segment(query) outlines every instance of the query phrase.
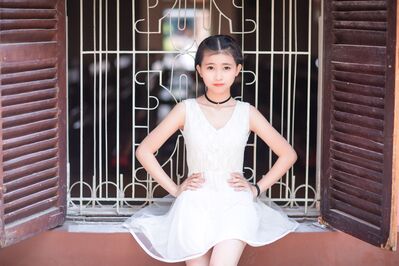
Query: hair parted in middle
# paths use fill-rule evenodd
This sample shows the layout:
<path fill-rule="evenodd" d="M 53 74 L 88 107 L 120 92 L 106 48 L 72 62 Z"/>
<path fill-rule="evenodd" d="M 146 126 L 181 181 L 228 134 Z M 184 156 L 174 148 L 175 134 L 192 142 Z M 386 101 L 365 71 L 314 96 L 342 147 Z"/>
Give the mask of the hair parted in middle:
<path fill-rule="evenodd" d="M 200 44 L 196 53 L 195 58 L 195 66 L 201 65 L 205 52 L 222 53 L 227 53 L 231 55 L 234 59 L 237 65 L 242 64 L 243 60 L 242 50 L 240 46 L 235 39 L 228 35 L 211 35 L 203 40 Z"/>

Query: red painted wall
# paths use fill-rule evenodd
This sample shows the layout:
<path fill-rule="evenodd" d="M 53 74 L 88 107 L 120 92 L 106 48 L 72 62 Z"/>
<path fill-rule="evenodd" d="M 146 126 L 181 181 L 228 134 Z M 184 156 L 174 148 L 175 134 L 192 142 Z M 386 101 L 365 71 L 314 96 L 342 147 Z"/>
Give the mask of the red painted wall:
<path fill-rule="evenodd" d="M 143 251 L 130 234 L 126 233 L 73 233 L 55 230 L 51 230 L 40 235 L 0 250 L 0 265 L 9 266 L 107 266 L 111 265 L 118 266 L 149 266 L 172 265 L 184 266 L 184 263 L 162 263 L 151 258 Z M 334 232 L 320 232 L 306 233 L 298 232 L 292 233 L 268 245 L 257 247 L 246 246 L 238 266 L 263 266 L 267 265 L 280 266 L 294 265 L 301 266 L 346 266 L 351 265 L 374 266 L 378 265 L 391 266 L 399 266 L 399 251 L 394 252 L 381 249 L 359 240 L 344 233 L 338 231 Z"/>

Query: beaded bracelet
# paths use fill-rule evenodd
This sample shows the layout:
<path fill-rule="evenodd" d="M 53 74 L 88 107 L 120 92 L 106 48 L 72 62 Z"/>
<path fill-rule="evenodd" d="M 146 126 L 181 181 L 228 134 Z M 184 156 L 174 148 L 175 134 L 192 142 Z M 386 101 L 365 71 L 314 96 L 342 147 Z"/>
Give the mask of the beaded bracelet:
<path fill-rule="evenodd" d="M 256 187 L 257 191 L 257 197 L 259 197 L 260 193 L 260 189 L 258 185 L 258 184 L 255 183 L 254 186 Z"/>

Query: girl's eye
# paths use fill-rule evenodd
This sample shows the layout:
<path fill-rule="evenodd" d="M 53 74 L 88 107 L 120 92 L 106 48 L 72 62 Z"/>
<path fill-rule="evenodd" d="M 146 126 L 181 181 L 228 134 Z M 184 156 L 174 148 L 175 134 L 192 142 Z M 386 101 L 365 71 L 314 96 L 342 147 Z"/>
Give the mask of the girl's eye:
<path fill-rule="evenodd" d="M 207 69 L 209 70 L 213 70 L 213 67 L 212 66 L 208 66 Z"/>
<path fill-rule="evenodd" d="M 223 68 L 226 70 L 230 70 L 231 68 L 232 67 L 227 67 L 229 66 Z"/>

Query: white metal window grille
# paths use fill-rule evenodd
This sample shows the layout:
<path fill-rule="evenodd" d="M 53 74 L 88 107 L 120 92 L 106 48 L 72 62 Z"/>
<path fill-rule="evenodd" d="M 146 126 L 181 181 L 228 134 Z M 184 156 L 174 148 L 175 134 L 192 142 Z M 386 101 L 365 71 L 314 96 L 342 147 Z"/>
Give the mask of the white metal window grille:
<path fill-rule="evenodd" d="M 315 158 L 315 149 L 311 150 L 311 145 L 315 143 L 315 107 L 317 102 L 310 99 L 318 87 L 311 84 L 312 78 L 318 80 L 312 69 L 312 37 L 314 40 L 312 1 L 283 0 L 253 1 L 178 0 L 172 1 L 70 0 L 68 4 L 69 72 L 69 100 L 68 133 L 69 137 L 68 217 L 95 216 L 119 217 L 129 215 L 150 202 L 161 204 L 166 193 L 145 171 L 134 157 L 135 148 L 176 102 L 186 98 L 198 96 L 203 90 L 194 71 L 194 54 L 199 41 L 209 34 L 223 33 L 232 35 L 240 40 L 246 59 L 251 63 L 244 63 L 237 98 L 249 102 L 257 107 L 267 106 L 265 117 L 296 149 L 303 163 L 302 168 L 296 165 L 261 197 L 265 202 L 274 201 L 284 207 L 288 214 L 298 216 L 317 215 L 318 185 L 316 173 L 311 166 L 310 158 Z M 156 155 L 164 169 L 178 185 L 186 175 L 184 143 L 182 135 L 178 133 L 166 143 L 164 152 L 157 151 Z M 245 175 L 250 182 L 254 182 L 271 167 L 276 159 L 271 150 L 264 146 L 255 135 L 249 138 L 246 154 Z M 192 42 L 185 46 L 178 45 L 179 36 L 188 31 Z M 267 154 L 267 160 L 260 158 L 259 154 Z"/>

